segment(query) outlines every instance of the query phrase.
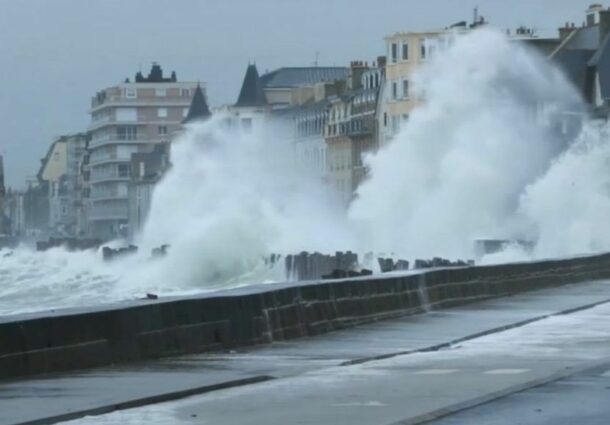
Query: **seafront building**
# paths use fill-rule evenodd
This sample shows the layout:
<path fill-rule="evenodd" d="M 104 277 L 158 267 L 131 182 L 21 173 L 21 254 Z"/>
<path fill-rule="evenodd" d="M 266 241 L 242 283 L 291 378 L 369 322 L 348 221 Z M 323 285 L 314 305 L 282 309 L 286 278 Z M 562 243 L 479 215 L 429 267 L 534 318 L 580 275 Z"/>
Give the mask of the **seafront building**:
<path fill-rule="evenodd" d="M 152 151 L 146 152 L 138 152 L 131 155 L 130 178 L 128 187 L 129 215 L 129 239 L 133 239 L 144 226 L 150 211 L 154 189 L 170 166 L 170 143 L 159 143 L 153 145 Z M 197 84 L 186 116 L 182 122 L 182 126 L 202 122 L 210 118 L 211 114 L 206 98 L 200 85 Z M 179 136 L 181 131 L 177 131 L 174 136 Z"/>
<path fill-rule="evenodd" d="M 346 81 L 347 91 L 329 98 L 328 118 L 324 128 L 325 140 L 327 147 L 327 163 L 328 181 L 334 188 L 343 204 L 347 206 L 352 201 L 355 191 L 365 178 L 367 174 L 363 159 L 366 154 L 377 151 L 379 147 L 379 139 L 378 112 L 380 105 L 380 93 L 385 77 L 385 57 L 379 57 L 376 62 L 370 68 L 367 63 L 360 61 L 352 61 L 350 74 Z"/>
<path fill-rule="evenodd" d="M 5 202 L 4 202 L 6 194 L 6 190 L 4 180 L 4 171 L 3 158 L 0 154 L 0 236 L 9 232 L 8 225 L 8 218 L 5 213 Z"/>
<path fill-rule="evenodd" d="M 89 201 L 88 211 L 89 235 L 107 240 L 117 237 L 126 237 L 129 233 L 129 212 L 128 187 L 131 176 L 132 154 L 152 152 L 157 144 L 169 143 L 172 134 L 178 130 L 187 115 L 198 82 L 179 82 L 174 71 L 169 77 L 164 76 L 160 65 L 154 63 L 147 77 L 138 71 L 133 81 L 127 80 L 120 84 L 101 90 L 91 100 L 91 122 L 88 130 L 90 134 L 88 163 L 85 169 L 88 173 Z"/>

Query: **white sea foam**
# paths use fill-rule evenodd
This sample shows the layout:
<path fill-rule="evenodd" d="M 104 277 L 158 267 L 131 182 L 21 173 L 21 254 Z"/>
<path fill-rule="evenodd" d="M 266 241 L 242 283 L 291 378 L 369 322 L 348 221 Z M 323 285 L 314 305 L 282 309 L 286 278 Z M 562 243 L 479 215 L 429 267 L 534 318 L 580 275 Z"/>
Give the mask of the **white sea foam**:
<path fill-rule="evenodd" d="M 482 259 L 486 263 L 529 260 L 538 257 L 562 256 L 610 249 L 610 213 L 609 178 L 610 148 L 607 128 L 590 122 L 572 145 L 558 135 L 558 113 L 563 110 L 580 112 L 583 107 L 575 90 L 551 63 L 493 31 L 480 30 L 458 38 L 417 74 L 412 84 L 417 89 L 425 86 L 425 102 L 413 112 L 393 141 L 365 160 L 371 174 L 346 214 L 327 185 L 295 164 L 290 140 L 269 123 L 259 132 L 248 134 L 225 129 L 219 117 L 190 127 L 172 144 L 172 167 L 155 191 L 150 217 L 136 243 L 141 247 L 138 255 L 108 264 L 102 262 L 99 253 L 68 253 L 58 248 L 42 254 L 18 248 L 9 257 L 0 257 L 0 314 L 129 299 L 153 292 L 163 295 L 189 293 L 282 278 L 281 271 L 264 268 L 261 258 L 271 253 L 294 253 L 304 250 L 330 252 L 337 250 L 388 252 L 407 259 L 437 256 L 466 259 L 473 257 L 473 238 L 529 239 L 537 243 L 532 255 L 514 248 Z M 150 249 L 165 243 L 171 244 L 168 256 L 160 261 L 149 261 Z"/>

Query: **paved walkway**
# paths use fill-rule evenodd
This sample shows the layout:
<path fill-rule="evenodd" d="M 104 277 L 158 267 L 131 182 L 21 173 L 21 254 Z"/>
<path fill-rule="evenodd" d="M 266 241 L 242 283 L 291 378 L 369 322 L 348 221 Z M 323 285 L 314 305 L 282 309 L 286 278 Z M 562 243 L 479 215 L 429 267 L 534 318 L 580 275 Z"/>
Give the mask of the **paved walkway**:
<path fill-rule="evenodd" d="M 582 355 L 598 359 L 600 354 L 588 348 L 571 361 L 513 356 L 517 361 L 506 361 L 506 351 L 517 348 L 504 346 L 502 353 L 479 353 L 473 365 L 473 357 L 443 358 L 435 356 L 465 352 L 460 350 L 442 350 L 347 366 L 340 365 L 393 354 L 426 349 L 567 310 L 610 300 L 610 281 L 574 285 L 485 302 L 453 309 L 373 324 L 313 338 L 275 344 L 239 352 L 188 356 L 183 357 L 0 384 L 0 424 L 46 423 L 73 413 L 88 411 L 99 413 L 109 409 L 168 399 L 176 396 L 213 390 L 219 385 L 243 384 L 244 379 L 282 378 L 271 381 L 212 392 L 189 400 L 200 400 L 200 406 L 187 409 L 165 408 L 184 401 L 125 411 L 117 415 L 135 415 L 142 424 L 142 416 L 158 409 L 176 420 L 189 421 L 195 414 L 199 423 L 335 423 L 346 414 L 346 423 L 380 423 L 379 421 L 367 422 L 380 413 L 360 415 L 353 405 L 372 408 L 382 403 L 389 422 L 404 419 L 406 400 L 417 401 L 413 414 L 423 414 L 442 402 L 452 403 L 549 375 L 564 367 L 575 367 L 583 362 Z M 366 384 L 367 397 L 356 396 L 354 392 L 362 384 Z M 95 417 L 92 423 L 104 423 L 118 414 Z M 408 362 L 424 358 L 437 359 L 426 363 L 412 365 Z M 541 321 L 500 335 L 504 335 L 547 322 Z M 460 399 L 447 392 L 451 387 L 463 394 Z M 109 423 L 128 423 L 124 416 L 119 421 Z M 447 390 L 436 393 L 439 385 Z M 318 413 L 309 417 L 310 408 Z M 267 410 L 274 412 L 273 416 L 266 415 Z M 204 411 L 206 422 L 201 421 Z"/>

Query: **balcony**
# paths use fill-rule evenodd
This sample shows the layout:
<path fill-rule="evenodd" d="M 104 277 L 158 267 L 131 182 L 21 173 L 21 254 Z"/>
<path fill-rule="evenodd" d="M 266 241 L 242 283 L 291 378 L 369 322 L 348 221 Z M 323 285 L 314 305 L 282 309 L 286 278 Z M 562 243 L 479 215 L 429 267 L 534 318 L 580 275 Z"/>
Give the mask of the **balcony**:
<path fill-rule="evenodd" d="M 117 93 L 116 95 L 108 96 L 101 102 L 99 102 L 94 98 L 91 104 L 90 113 L 96 112 L 106 107 L 118 107 L 125 106 L 132 107 L 137 106 L 182 107 L 189 107 L 192 99 L 191 96 L 183 96 L 179 95 L 175 96 L 158 96 L 136 97 L 126 97 Z M 191 85 L 186 85 L 181 88 L 187 88 L 192 89 Z"/>
<path fill-rule="evenodd" d="M 110 206 L 106 205 L 102 202 L 92 202 L 89 213 L 90 220 L 124 220 L 128 219 L 128 207 L 127 202 L 124 202 L 124 206 Z"/>
<path fill-rule="evenodd" d="M 134 138 L 120 138 L 115 134 L 112 135 L 104 136 L 95 139 L 90 142 L 90 149 L 103 146 L 115 144 L 127 144 L 148 143 L 152 143 L 156 140 L 139 136 Z"/>
<path fill-rule="evenodd" d="M 130 162 L 132 154 L 126 155 L 119 155 L 115 152 L 110 154 L 104 153 L 97 154 L 91 158 L 90 166 L 94 167 L 97 166 L 109 163 L 120 162 Z"/>

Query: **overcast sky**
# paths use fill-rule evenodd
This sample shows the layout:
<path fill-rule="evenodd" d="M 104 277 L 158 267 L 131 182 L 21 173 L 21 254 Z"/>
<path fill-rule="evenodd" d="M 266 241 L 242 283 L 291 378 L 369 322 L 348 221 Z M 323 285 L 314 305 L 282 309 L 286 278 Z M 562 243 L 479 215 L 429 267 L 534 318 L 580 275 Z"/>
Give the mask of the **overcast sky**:
<path fill-rule="evenodd" d="M 585 8 L 594 0 L 0 0 L 0 155 L 4 156 L 8 185 L 23 187 L 25 179 L 35 175 L 41 158 L 54 138 L 60 135 L 85 130 L 88 122 L 87 110 L 90 96 L 99 90 L 133 76 L 140 66 L 147 72 L 152 61 L 158 61 L 167 72 L 175 69 L 179 80 L 200 80 L 207 84 L 210 103 L 215 106 L 235 101 L 248 61 L 255 61 L 261 72 L 283 66 L 311 66 L 318 52 L 320 65 L 344 65 L 355 59 L 370 60 L 385 53 L 383 36 L 396 31 L 437 29 L 461 20 L 471 20 L 474 5 L 486 19 L 499 28 L 514 28 L 521 24 L 536 28 L 539 32 L 554 35 L 557 27 L 567 21 L 582 22 Z"/>

